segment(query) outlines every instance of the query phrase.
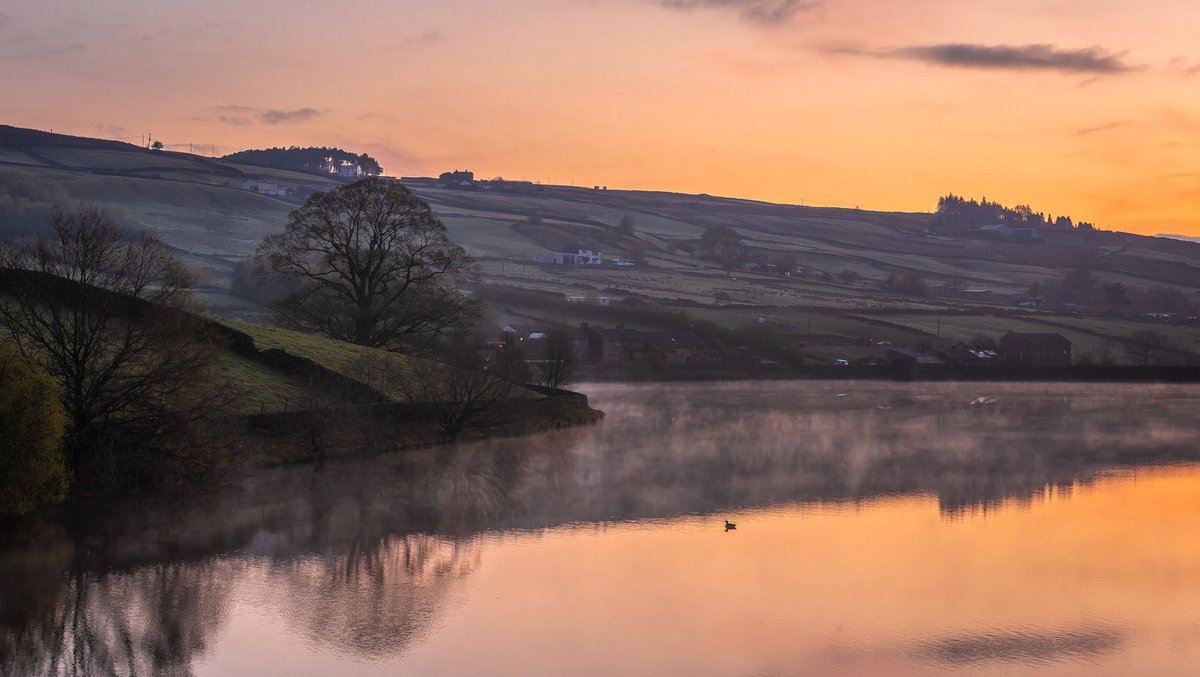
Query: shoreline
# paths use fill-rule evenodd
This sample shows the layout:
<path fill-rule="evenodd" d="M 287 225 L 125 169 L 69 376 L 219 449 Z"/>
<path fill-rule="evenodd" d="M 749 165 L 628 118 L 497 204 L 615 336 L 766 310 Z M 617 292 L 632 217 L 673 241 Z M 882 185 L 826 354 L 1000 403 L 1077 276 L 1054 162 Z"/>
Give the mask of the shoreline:
<path fill-rule="evenodd" d="M 819 365 L 807 366 L 761 365 L 746 369 L 732 369 L 667 365 L 661 369 L 639 371 L 627 364 L 593 365 L 580 368 L 578 375 L 579 382 L 607 383 L 674 382 L 714 382 L 748 380 L 865 380 L 939 382 L 960 381 L 1119 383 L 1200 383 L 1200 366 L 1145 367 L 1114 365 L 1028 366 L 1024 365 L 984 366 L 965 366 L 949 365 L 916 369 L 886 365 Z"/>
<path fill-rule="evenodd" d="M 524 399 L 511 399 L 496 405 L 495 409 L 486 413 L 483 423 L 465 430 L 456 438 L 447 436 L 436 423 L 436 403 L 396 403 L 354 406 L 332 409 L 252 414 L 242 417 L 247 437 L 239 446 L 252 448 L 259 456 L 243 460 L 250 468 L 379 455 L 433 447 L 456 442 L 521 436 L 599 423 L 605 417 L 604 412 L 591 407 L 587 396 L 576 391 L 524 385 L 543 397 Z"/>

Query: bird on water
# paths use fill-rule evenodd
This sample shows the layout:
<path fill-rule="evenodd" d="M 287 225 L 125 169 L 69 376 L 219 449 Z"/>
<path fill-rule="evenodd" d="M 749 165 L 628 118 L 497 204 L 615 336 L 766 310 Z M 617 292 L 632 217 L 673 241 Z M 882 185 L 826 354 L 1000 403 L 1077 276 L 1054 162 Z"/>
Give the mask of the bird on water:
<path fill-rule="evenodd" d="M 725 527 L 724 527 L 726 531 L 733 530 L 737 528 L 737 525 L 734 523 L 732 523 L 727 520 L 725 520 Z"/>

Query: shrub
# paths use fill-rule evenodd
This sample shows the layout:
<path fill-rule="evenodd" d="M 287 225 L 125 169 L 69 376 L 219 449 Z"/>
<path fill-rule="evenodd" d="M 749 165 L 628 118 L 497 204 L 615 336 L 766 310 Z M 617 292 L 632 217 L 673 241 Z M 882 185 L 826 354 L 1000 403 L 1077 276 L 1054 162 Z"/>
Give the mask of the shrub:
<path fill-rule="evenodd" d="M 44 504 L 59 502 L 65 497 L 68 481 L 62 450 L 62 442 L 67 422 L 57 385 L 49 375 L 22 358 L 15 348 L 8 344 L 0 343 L 0 399 L 0 485 L 0 514 L 25 514 Z"/>

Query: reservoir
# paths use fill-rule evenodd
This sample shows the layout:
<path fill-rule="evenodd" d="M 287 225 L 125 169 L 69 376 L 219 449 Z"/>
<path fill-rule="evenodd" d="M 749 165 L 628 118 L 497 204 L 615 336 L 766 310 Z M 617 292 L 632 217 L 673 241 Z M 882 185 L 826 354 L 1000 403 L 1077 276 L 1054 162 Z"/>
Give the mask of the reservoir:
<path fill-rule="evenodd" d="M 593 426 L 334 463 L 263 469 L 189 494 L 91 505 L 14 526 L 0 544 L 0 675 L 797 675 L 1012 674 L 1079 675 L 1186 674 L 1200 665 L 1200 387 L 1174 385 L 761 382 L 579 385 L 607 418 Z"/>

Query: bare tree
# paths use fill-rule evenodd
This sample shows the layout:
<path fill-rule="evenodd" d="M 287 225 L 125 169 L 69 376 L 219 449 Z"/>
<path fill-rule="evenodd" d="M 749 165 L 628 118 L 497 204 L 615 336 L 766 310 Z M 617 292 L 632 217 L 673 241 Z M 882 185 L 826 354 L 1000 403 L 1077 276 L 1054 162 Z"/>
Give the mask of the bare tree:
<path fill-rule="evenodd" d="M 444 352 L 440 361 L 428 363 L 424 371 L 402 382 L 406 397 L 411 403 L 428 408 L 434 419 L 448 437 L 455 438 L 468 428 L 485 427 L 495 422 L 502 403 L 510 398 L 516 385 L 509 365 L 489 354 L 471 348 L 465 340 L 459 339 L 457 348 Z"/>
<path fill-rule="evenodd" d="M 312 196 L 303 207 L 291 213 L 285 232 L 265 238 L 257 253 L 269 261 L 275 273 L 302 281 L 300 289 L 275 306 L 284 324 L 361 345 L 386 348 L 425 347 L 467 323 L 477 314 L 477 304 L 457 291 L 456 282 L 475 275 L 473 262 L 463 249 L 448 239 L 445 227 L 425 204 L 398 182 L 376 178 L 369 178 Z"/>
<path fill-rule="evenodd" d="M 571 337 L 565 328 L 558 328 L 548 333 L 542 342 L 542 358 L 538 365 L 543 383 L 549 387 L 560 388 L 570 383 L 573 378 L 577 363 L 577 358 Z"/>
<path fill-rule="evenodd" d="M 188 417 L 211 410 L 206 370 L 213 368 L 214 346 L 197 339 L 201 320 L 186 310 L 192 281 L 179 260 L 149 231 L 136 236 L 122 230 L 96 207 L 53 210 L 54 235 L 7 253 L 0 267 L 7 299 L 0 303 L 0 327 L 6 329 L 25 358 L 40 364 L 59 383 L 69 422 L 66 452 L 68 466 L 76 471 L 85 466 L 94 471 L 102 453 L 112 454 L 103 442 L 112 434 L 120 434 L 125 442 L 163 436 L 170 427 L 186 425 Z"/>
<path fill-rule="evenodd" d="M 1171 348 L 1171 341 L 1169 337 L 1159 332 L 1151 330 L 1138 330 L 1129 334 L 1123 343 L 1125 352 L 1131 363 L 1137 366 L 1147 366 L 1159 363 L 1162 359 L 1163 353 Z"/>

